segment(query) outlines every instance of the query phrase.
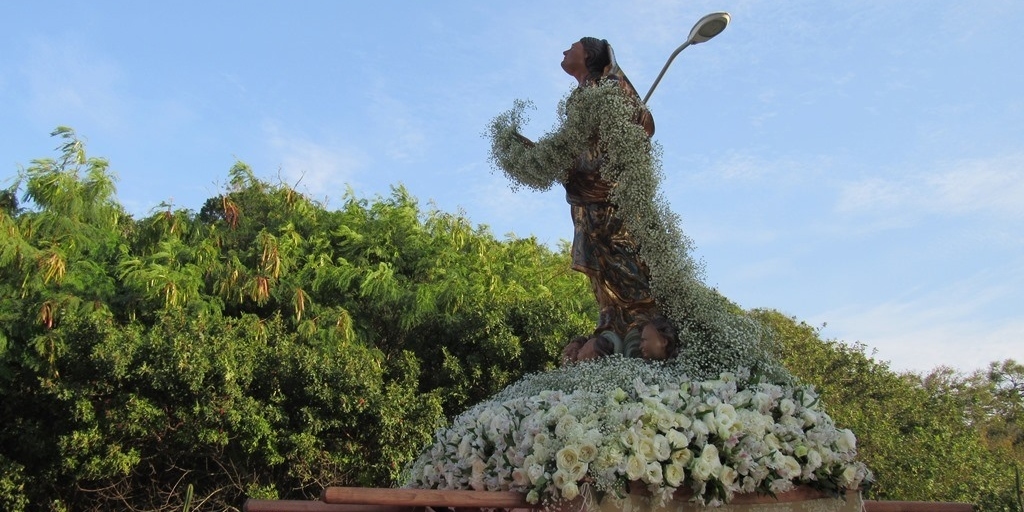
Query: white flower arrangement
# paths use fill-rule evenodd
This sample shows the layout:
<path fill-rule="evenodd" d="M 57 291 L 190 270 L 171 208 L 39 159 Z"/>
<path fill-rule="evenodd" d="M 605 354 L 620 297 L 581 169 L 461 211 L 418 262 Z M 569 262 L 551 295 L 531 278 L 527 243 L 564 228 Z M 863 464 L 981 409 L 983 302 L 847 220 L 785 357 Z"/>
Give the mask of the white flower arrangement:
<path fill-rule="evenodd" d="M 749 382 L 743 374 L 722 373 L 716 380 L 694 381 L 682 376 L 671 367 L 615 356 L 530 376 L 459 416 L 450 427 L 437 430 L 435 441 L 409 468 L 407 487 L 519 491 L 532 503 L 548 505 L 585 495 L 625 499 L 632 482 L 639 482 L 649 491 L 656 507 L 682 489 L 692 492 L 692 500 L 702 505 L 714 506 L 728 503 L 738 493 L 778 494 L 802 485 L 837 493 L 858 488 L 872 476 L 864 464 L 856 460 L 856 438 L 850 430 L 836 428 L 811 387 Z"/>

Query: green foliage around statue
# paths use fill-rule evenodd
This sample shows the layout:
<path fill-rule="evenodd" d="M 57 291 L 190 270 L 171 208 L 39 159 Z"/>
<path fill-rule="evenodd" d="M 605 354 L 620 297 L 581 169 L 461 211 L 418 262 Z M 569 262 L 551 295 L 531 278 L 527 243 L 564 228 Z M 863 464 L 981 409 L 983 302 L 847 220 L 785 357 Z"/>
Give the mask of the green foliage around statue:
<path fill-rule="evenodd" d="M 978 510 L 1018 510 L 1019 491 L 1014 482 L 1014 467 L 1024 467 L 1024 438 L 1020 434 L 1024 425 L 1024 373 L 1020 364 L 1010 361 L 992 364 L 991 368 L 965 377 L 947 368 L 938 368 L 927 376 L 897 373 L 868 354 L 863 344 L 848 345 L 834 340 L 821 340 L 817 329 L 773 311 L 758 311 L 754 315 L 776 331 L 784 346 L 784 363 L 800 380 L 815 384 L 833 420 L 857 433 L 859 454 L 878 479 L 867 495 L 870 499 L 916 501 L 953 501 L 974 503 Z"/>
<path fill-rule="evenodd" d="M 311 498 L 327 485 L 390 485 L 445 418 L 504 387 L 522 374 L 551 366 L 569 334 L 583 330 L 593 310 L 584 281 L 568 269 L 567 256 L 527 239 L 498 240 L 484 227 L 473 227 L 463 216 L 425 210 L 400 186 L 390 197 L 365 200 L 346 193 L 340 208 L 332 211 L 287 187 L 263 182 L 242 162 L 230 169 L 228 189 L 195 212 L 162 205 L 146 218 L 133 219 L 114 198 L 114 181 L 105 160 L 89 157 L 71 129 L 54 131 L 61 141 L 57 158 L 35 160 L 4 190 L 0 224 L 0 404 L 0 508 L 181 510 L 189 487 L 194 508 L 238 509 L 245 498 Z"/>

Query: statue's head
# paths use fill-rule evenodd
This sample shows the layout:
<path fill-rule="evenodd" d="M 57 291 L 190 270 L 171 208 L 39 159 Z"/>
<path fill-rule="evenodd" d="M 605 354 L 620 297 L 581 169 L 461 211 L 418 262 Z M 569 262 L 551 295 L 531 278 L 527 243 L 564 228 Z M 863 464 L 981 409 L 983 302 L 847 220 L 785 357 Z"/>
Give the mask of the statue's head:
<path fill-rule="evenodd" d="M 588 74 L 587 78 L 591 81 L 595 81 L 602 76 L 606 68 L 611 62 L 611 56 L 608 42 L 603 39 L 599 39 L 592 37 L 583 37 L 580 41 L 585 53 L 585 64 Z"/>
<path fill-rule="evenodd" d="M 658 360 L 668 359 L 676 356 L 679 349 L 676 329 L 670 320 L 662 316 L 656 316 L 642 325 L 641 330 L 641 341 L 640 348 L 642 355 L 645 359 Z"/>

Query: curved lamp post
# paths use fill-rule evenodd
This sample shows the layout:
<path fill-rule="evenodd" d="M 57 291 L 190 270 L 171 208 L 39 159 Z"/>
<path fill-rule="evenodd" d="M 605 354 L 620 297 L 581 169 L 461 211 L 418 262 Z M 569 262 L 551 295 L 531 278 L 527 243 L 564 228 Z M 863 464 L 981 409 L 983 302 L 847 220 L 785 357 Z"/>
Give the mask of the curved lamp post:
<path fill-rule="evenodd" d="M 690 45 L 705 42 L 716 36 L 724 30 L 730 21 L 730 15 L 725 12 L 716 12 L 704 16 L 693 26 L 686 41 L 673 52 L 643 99 L 643 103 L 646 104 L 654 90 L 659 83 L 669 66 L 680 52 Z"/>

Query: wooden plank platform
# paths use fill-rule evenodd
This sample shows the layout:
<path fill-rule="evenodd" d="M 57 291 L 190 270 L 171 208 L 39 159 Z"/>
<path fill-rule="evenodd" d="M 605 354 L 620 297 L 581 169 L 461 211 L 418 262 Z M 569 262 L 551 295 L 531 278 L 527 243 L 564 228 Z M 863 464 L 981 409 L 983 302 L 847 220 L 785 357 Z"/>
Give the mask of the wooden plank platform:
<path fill-rule="evenodd" d="M 346 487 L 326 487 L 323 492 L 321 499 L 324 503 L 397 506 L 416 506 L 466 508 L 535 508 L 525 500 L 525 494 L 509 491 L 440 490 L 436 489 L 381 489 Z"/>
<path fill-rule="evenodd" d="M 866 512 L 973 512 L 973 505 L 966 503 L 934 502 L 908 501 L 887 501 L 865 500 L 864 503 Z"/>
<path fill-rule="evenodd" d="M 429 508 L 482 509 L 519 509 L 525 511 L 538 508 L 526 502 L 523 493 L 514 492 L 457 490 L 373 488 L 329 487 L 324 489 L 320 501 L 306 500 L 247 500 L 243 508 L 244 512 L 412 512 Z M 908 501 L 888 501 L 866 500 L 862 503 L 866 512 L 973 512 L 972 504 Z M 739 495 L 733 503 L 768 503 L 776 501 L 762 496 L 749 496 Z M 814 498 L 813 491 L 790 496 L 781 495 L 779 502 Z"/>

